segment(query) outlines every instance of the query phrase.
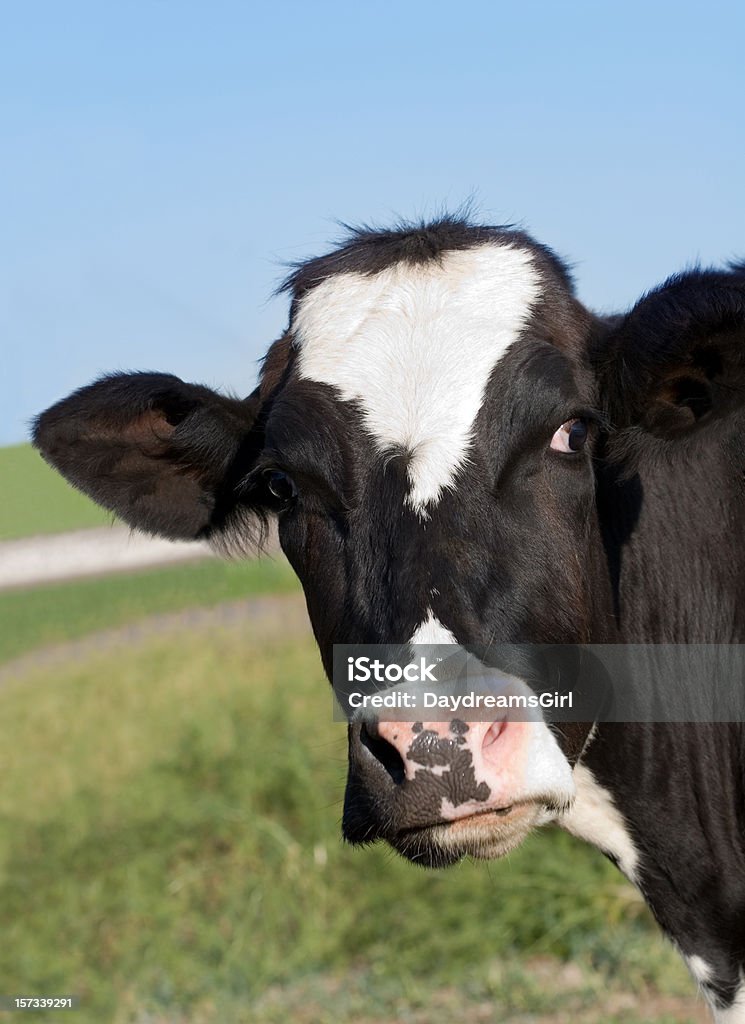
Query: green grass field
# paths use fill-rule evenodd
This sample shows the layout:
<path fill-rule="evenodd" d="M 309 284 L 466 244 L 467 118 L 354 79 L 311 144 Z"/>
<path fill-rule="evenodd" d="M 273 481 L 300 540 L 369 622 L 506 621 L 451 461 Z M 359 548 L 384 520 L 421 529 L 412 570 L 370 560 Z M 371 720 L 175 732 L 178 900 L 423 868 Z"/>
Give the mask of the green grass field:
<path fill-rule="evenodd" d="M 160 639 L 15 680 L 0 690 L 0 992 L 72 992 L 82 996 L 79 1024 L 286 1024 L 376 1024 L 396 1020 L 418 1024 L 488 1021 L 658 1022 L 689 1019 L 679 1007 L 694 1006 L 691 986 L 679 961 L 658 935 L 639 897 L 598 853 L 557 832 L 541 833 L 499 865 L 464 864 L 447 872 L 423 872 L 379 846 L 361 851 L 343 847 L 338 834 L 345 766 L 345 730 L 332 722 L 330 697 L 312 640 L 287 638 L 280 615 L 275 627 L 253 635 L 248 624 Z"/>
<path fill-rule="evenodd" d="M 0 448 L 0 479 L 3 483 L 2 498 L 0 502 L 0 541 L 81 528 L 104 525 L 112 521 L 112 516 L 92 503 L 89 499 L 68 485 L 62 477 L 44 463 L 40 455 L 29 444 Z"/>
<path fill-rule="evenodd" d="M 284 557 L 263 557 L 249 562 L 230 562 L 215 560 L 127 574 L 47 585 L 31 589 L 0 592 L 0 663 L 39 647 L 83 636 L 91 632 L 134 622 L 153 614 L 195 607 L 210 607 L 222 602 L 259 594 L 289 592 L 300 588 Z"/>

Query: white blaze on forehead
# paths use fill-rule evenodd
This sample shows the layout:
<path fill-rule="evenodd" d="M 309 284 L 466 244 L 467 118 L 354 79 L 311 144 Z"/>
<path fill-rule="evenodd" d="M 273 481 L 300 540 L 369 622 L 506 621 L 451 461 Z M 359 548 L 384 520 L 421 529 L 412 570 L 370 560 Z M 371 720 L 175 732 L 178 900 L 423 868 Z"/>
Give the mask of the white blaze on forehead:
<path fill-rule="evenodd" d="M 525 325 L 539 296 L 540 278 L 530 251 L 490 242 L 470 249 L 445 252 L 440 261 L 416 265 L 401 262 L 376 274 L 343 273 L 330 278 L 308 292 L 299 303 L 293 326 L 299 350 L 299 376 L 336 387 L 343 399 L 359 401 L 365 426 L 382 452 L 403 449 L 410 453 L 408 503 L 423 513 L 452 484 L 457 470 L 467 460 L 474 422 L 482 404 L 490 374 Z"/>

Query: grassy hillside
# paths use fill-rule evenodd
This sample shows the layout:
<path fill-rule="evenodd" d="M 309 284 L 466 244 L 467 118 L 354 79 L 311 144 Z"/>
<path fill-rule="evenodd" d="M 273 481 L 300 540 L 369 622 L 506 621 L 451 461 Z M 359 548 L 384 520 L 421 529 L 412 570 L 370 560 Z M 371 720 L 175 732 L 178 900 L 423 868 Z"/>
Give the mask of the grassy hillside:
<path fill-rule="evenodd" d="M 112 521 L 111 515 L 95 505 L 86 497 L 71 487 L 41 459 L 40 455 L 28 444 L 0 448 L 0 489 L 2 493 L 0 504 L 0 541 L 38 534 L 54 533 L 80 528 L 104 525 Z"/>
<path fill-rule="evenodd" d="M 534 1021 L 583 1023 L 693 1020 L 693 990 L 674 954 L 661 940 L 637 894 L 599 854 L 560 833 L 544 832 L 499 865 L 465 864 L 448 872 L 423 872 L 378 846 L 361 852 L 342 846 L 338 832 L 345 767 L 345 729 L 332 721 L 330 697 L 312 640 L 288 640 L 280 617 L 275 627 L 253 637 L 244 625 L 185 635 L 177 642 L 155 639 L 137 648 L 20 679 L 0 690 L 0 992 L 76 993 L 83 998 L 78 1024 L 285 1024 L 374 1024 L 394 1020 L 416 1024 Z"/>

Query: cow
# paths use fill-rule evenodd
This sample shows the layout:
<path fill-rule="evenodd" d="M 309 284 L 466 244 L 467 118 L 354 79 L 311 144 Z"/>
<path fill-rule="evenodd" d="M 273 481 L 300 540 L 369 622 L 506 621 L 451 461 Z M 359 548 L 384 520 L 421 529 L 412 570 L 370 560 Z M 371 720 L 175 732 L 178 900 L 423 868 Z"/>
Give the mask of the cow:
<path fill-rule="evenodd" d="M 578 302 L 567 266 L 551 250 L 515 228 L 480 225 L 457 215 L 431 222 L 352 231 L 330 253 L 295 266 L 283 287 L 291 300 L 287 330 L 267 349 L 256 390 L 243 400 L 157 372 L 115 373 L 75 392 L 37 417 L 32 438 L 45 459 L 73 484 L 133 527 L 171 539 L 207 539 L 220 551 L 250 551 L 276 519 L 282 548 L 302 583 L 312 628 L 330 679 L 335 644 L 719 644 L 745 641 L 745 265 L 687 270 L 647 293 L 625 315 L 599 316 Z M 745 1021 L 745 731 L 742 724 L 639 722 L 392 722 L 381 718 L 352 720 L 342 834 L 354 845 L 382 839 L 418 865 L 445 866 L 465 857 L 496 858 L 518 845 L 532 829 L 551 821 L 596 846 L 637 886 L 662 928 L 684 957 L 719 1023 Z M 437 772 L 420 753 L 425 739 L 440 759 Z"/>

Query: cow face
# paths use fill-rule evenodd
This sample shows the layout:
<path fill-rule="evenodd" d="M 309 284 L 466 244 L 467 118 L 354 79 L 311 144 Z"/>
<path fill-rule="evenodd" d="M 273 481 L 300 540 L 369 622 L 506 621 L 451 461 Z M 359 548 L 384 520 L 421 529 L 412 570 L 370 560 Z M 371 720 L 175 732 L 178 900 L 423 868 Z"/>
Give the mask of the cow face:
<path fill-rule="evenodd" d="M 333 643 L 454 643 L 487 646 L 496 639 L 560 644 L 596 636 L 612 618 L 596 512 L 592 458 L 598 427 L 593 380 L 582 360 L 590 319 L 573 298 L 562 266 L 520 235 L 496 234 L 416 261 L 398 258 L 373 270 L 336 270 L 323 279 L 323 264 L 304 267 L 292 280 L 294 297 L 284 378 L 266 414 L 264 451 L 254 474 L 258 491 L 267 486 L 280 502 L 279 525 L 281 544 L 305 586 L 310 616 L 330 676 Z M 538 817 L 571 801 L 574 785 L 566 755 L 576 755 L 579 735 L 556 737 L 543 723 L 468 723 L 457 736 L 448 724 L 354 723 L 350 731 L 351 763 L 344 824 L 348 839 L 369 839 L 379 829 L 404 852 L 441 862 L 462 849 L 493 853 L 511 846 Z M 426 740 L 437 742 L 440 774 L 416 760 Z"/>
<path fill-rule="evenodd" d="M 718 409 L 717 383 L 727 361 L 719 344 L 733 324 L 702 322 L 701 302 L 692 302 L 682 342 L 678 325 L 664 341 L 658 321 L 670 290 L 648 298 L 622 324 L 597 320 L 574 299 L 566 270 L 550 252 L 521 234 L 447 220 L 421 230 L 358 234 L 334 254 L 301 266 L 288 281 L 292 304 L 288 331 L 268 352 L 259 389 L 246 401 L 230 399 L 162 374 L 117 375 L 76 393 L 39 417 L 35 438 L 44 455 L 73 482 L 133 525 L 172 537 L 208 537 L 220 545 L 245 546 L 257 522 L 276 516 L 281 544 L 304 587 L 313 628 L 329 675 L 336 643 L 564 643 L 611 640 L 614 618 L 612 579 L 603 542 L 612 504 L 597 498 L 606 452 L 600 429 L 607 409 L 631 432 L 685 433 Z M 352 723 L 344 832 L 352 842 L 384 838 L 420 864 L 447 864 L 463 855 L 498 856 L 573 800 L 572 769 L 590 726 L 554 731 L 542 722 Z M 653 356 L 639 340 L 651 328 L 660 340 Z"/>

